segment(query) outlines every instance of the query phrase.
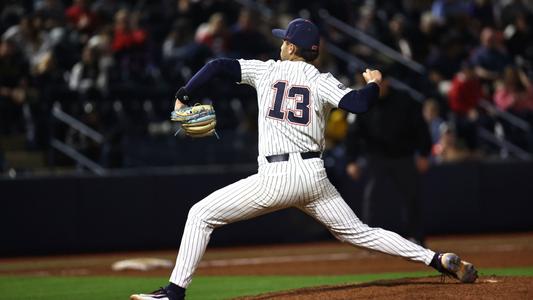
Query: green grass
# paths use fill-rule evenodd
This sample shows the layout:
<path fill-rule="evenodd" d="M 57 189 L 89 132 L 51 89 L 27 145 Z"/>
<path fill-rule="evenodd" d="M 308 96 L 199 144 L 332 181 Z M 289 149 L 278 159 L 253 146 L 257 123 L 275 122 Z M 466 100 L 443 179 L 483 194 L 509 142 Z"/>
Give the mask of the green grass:
<path fill-rule="evenodd" d="M 44 277 L 0 276 L 0 300 L 67 300 L 74 299 L 79 300 L 100 299 L 104 300 L 127 299 L 130 294 L 136 292 L 149 292 L 166 283 L 167 278 L 151 277 L 147 278 L 131 277 Z M 381 279 L 390 279 L 436 275 L 436 272 L 403 272 L 399 273 L 366 274 L 335 276 L 212 276 L 196 277 L 187 292 L 189 300 L 225 299 L 238 296 L 258 294 L 267 292 L 311 286 L 347 283 L 371 281 Z M 480 270 L 481 275 L 520 276 L 533 276 L 533 267 L 525 267 L 523 268 L 489 269 Z"/>

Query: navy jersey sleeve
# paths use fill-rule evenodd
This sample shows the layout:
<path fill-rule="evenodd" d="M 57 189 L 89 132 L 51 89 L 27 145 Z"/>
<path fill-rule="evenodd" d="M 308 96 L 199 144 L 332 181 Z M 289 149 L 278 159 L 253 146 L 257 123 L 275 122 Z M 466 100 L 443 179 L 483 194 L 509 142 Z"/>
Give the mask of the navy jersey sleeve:
<path fill-rule="evenodd" d="M 234 59 L 219 58 L 211 61 L 208 63 L 193 76 L 185 86 L 185 91 L 189 94 L 195 94 L 205 86 L 207 82 L 214 78 L 218 76 L 224 76 L 232 81 L 237 82 L 241 82 L 241 69 L 240 65 L 238 61 Z"/>
<path fill-rule="evenodd" d="M 358 90 L 353 90 L 346 94 L 338 103 L 338 107 L 353 113 L 361 113 L 366 112 L 379 96 L 379 86 L 374 82 L 368 84 L 364 87 Z"/>

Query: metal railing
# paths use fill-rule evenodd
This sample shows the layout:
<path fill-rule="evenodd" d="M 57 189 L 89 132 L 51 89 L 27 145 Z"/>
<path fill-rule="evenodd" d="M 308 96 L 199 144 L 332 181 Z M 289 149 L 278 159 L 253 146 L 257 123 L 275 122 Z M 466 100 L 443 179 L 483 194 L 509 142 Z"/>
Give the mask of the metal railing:
<path fill-rule="evenodd" d="M 410 59 L 376 39 L 336 18 L 330 15 L 327 10 L 322 9 L 319 13 L 320 16 L 325 23 L 336 28 L 342 32 L 368 46 L 391 59 L 403 65 L 419 74 L 426 74 L 426 68 L 422 65 Z"/>
<path fill-rule="evenodd" d="M 326 49 L 333 55 L 347 63 L 352 69 L 357 70 L 365 70 L 369 65 L 365 62 L 354 55 L 338 47 L 331 43 L 326 41 L 325 44 Z M 424 101 L 426 97 L 421 93 L 407 84 L 400 80 L 392 76 L 387 76 L 391 86 L 397 89 L 402 90 L 408 93 L 412 98 L 420 103 Z"/>
<path fill-rule="evenodd" d="M 103 135 L 63 111 L 57 102 L 52 109 L 52 118 L 66 125 L 80 134 L 92 140 L 101 146 L 105 140 Z M 104 175 L 108 172 L 106 169 L 83 154 L 71 146 L 61 141 L 54 137 L 52 137 L 50 141 L 50 146 L 60 152 L 74 160 L 77 163 L 78 167 L 84 167 L 96 174 L 100 175 Z"/>
<path fill-rule="evenodd" d="M 61 109 L 59 105 L 54 105 L 52 112 L 52 116 L 58 120 L 68 125 L 82 134 L 90 138 L 97 143 L 102 144 L 104 140 L 103 135 L 66 113 Z"/>
<path fill-rule="evenodd" d="M 531 154 L 521 148 L 506 140 L 498 137 L 494 134 L 488 130 L 482 127 L 478 127 L 477 132 L 480 137 L 489 142 L 497 146 L 502 150 L 507 152 L 517 158 L 524 160 L 531 160 L 533 157 Z"/>
<path fill-rule="evenodd" d="M 480 106 L 486 110 L 495 113 L 495 114 L 511 124 L 512 125 L 516 127 L 521 129 L 526 132 L 530 132 L 531 128 L 531 127 L 528 122 L 506 111 L 504 111 L 498 108 L 493 104 L 487 100 L 483 99 L 480 103 Z"/>

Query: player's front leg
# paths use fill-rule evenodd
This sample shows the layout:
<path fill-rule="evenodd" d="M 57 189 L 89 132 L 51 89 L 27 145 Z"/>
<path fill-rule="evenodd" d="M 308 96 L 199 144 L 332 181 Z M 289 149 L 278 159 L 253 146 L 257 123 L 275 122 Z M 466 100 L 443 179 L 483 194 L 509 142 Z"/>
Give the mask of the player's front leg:
<path fill-rule="evenodd" d="M 248 218 L 259 212 L 258 207 L 253 204 L 262 193 L 262 188 L 259 179 L 257 174 L 241 180 L 216 191 L 197 203 L 190 209 L 182 237 L 180 246 L 174 269 L 169 280 L 179 286 L 186 288 L 190 283 L 193 275 L 204 253 L 210 239 L 210 235 L 215 228 L 240 220 Z"/>
<path fill-rule="evenodd" d="M 190 209 L 182 237 L 180 246 L 175 265 L 170 278 L 170 284 L 154 293 L 133 295 L 130 299 L 141 300 L 162 299 L 166 300 L 183 299 L 186 289 L 190 283 L 193 275 L 204 254 L 212 232 L 216 228 L 237 221 L 249 218 L 269 211 L 256 203 L 260 201 L 268 201 L 259 177 L 257 174 L 241 180 L 216 191 L 197 203 Z"/>

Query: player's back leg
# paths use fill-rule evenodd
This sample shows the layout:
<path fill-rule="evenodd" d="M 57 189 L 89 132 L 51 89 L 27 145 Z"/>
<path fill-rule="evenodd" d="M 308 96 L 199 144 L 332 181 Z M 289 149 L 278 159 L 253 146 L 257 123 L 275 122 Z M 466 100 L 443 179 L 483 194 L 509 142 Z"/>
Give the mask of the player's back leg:
<path fill-rule="evenodd" d="M 462 282 L 469 283 L 474 282 L 477 278 L 477 272 L 473 265 L 460 259 L 456 254 L 450 253 L 441 254 L 425 248 L 402 237 L 394 232 L 378 228 L 374 228 L 365 224 L 359 219 L 333 186 L 328 182 L 322 181 L 319 186 L 322 197 L 314 199 L 299 207 L 303 211 L 310 215 L 326 226 L 333 235 L 341 241 L 349 243 L 355 246 L 366 248 L 418 262 L 431 266 L 442 273 L 450 275 L 458 279 Z"/>
<path fill-rule="evenodd" d="M 424 263 L 428 265 L 431 261 L 435 253 L 408 240 L 393 232 L 378 228 L 370 227 L 361 221 L 328 180 L 320 183 L 319 187 L 321 191 L 320 196 L 299 207 L 302 210 L 326 226 L 331 233 L 339 240 L 357 246 L 362 247 Z"/>

